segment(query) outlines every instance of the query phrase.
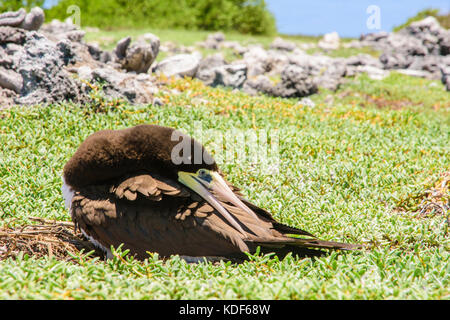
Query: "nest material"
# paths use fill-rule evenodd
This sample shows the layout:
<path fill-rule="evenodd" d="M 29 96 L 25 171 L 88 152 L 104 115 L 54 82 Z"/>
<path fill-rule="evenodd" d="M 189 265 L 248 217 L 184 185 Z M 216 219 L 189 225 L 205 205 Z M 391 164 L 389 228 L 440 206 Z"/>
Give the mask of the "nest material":
<path fill-rule="evenodd" d="M 36 224 L 26 225 L 19 228 L 0 228 L 0 261 L 10 257 L 15 258 L 20 254 L 27 254 L 32 257 L 39 258 L 46 256 L 51 257 L 64 261 L 76 261 L 75 257 L 83 250 L 87 253 L 94 250 L 93 256 L 104 258 L 104 254 L 85 239 L 83 235 L 76 230 L 72 222 L 53 221 L 40 218 L 29 218 L 37 222 Z"/>

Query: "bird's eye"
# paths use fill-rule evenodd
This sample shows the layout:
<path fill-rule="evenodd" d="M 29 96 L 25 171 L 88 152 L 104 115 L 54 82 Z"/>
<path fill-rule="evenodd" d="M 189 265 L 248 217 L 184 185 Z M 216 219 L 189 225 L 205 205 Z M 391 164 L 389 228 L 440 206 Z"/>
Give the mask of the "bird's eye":
<path fill-rule="evenodd" d="M 212 177 L 208 170 L 204 169 L 199 169 L 197 173 L 199 178 L 209 183 L 212 181 Z"/>

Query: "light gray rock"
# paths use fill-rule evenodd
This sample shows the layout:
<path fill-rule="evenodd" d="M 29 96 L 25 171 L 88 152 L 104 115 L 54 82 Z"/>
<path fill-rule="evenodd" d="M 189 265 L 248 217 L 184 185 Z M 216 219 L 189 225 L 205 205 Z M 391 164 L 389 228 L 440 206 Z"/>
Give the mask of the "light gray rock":
<path fill-rule="evenodd" d="M 199 64 L 195 77 L 209 85 L 213 83 L 215 76 L 215 68 L 223 66 L 227 64 L 224 58 L 222 53 L 217 53 L 202 59 Z"/>
<path fill-rule="evenodd" d="M 78 68 L 77 69 L 77 73 L 80 79 L 90 81 L 92 81 L 93 77 L 92 73 L 92 69 L 88 66 L 82 66 Z"/>
<path fill-rule="evenodd" d="M 268 50 L 267 53 L 267 57 L 263 66 L 264 66 L 266 74 L 270 76 L 275 76 L 281 74 L 281 73 L 289 63 L 289 58 L 286 52 L 277 50 Z"/>
<path fill-rule="evenodd" d="M 73 42 L 82 42 L 86 33 L 77 26 L 77 25 L 72 23 L 71 19 L 67 19 L 64 21 L 62 21 L 55 19 L 49 23 L 45 24 L 39 29 L 40 33 L 44 34 L 49 40 L 56 42 L 63 40 L 69 40 Z"/>
<path fill-rule="evenodd" d="M 154 55 L 156 59 L 157 54 L 158 55 L 160 47 L 160 38 L 155 35 L 151 33 L 147 33 L 142 36 L 141 41 L 143 41 L 149 43 L 151 46 L 153 55 Z"/>
<path fill-rule="evenodd" d="M 25 43 L 26 37 L 26 31 L 22 29 L 12 27 L 8 26 L 0 26 L 0 45 L 5 45 L 11 43 L 15 44 L 22 45 Z"/>
<path fill-rule="evenodd" d="M 397 69 L 396 72 L 407 75 L 421 78 L 425 78 L 432 79 L 433 77 L 433 76 L 430 72 L 422 70 L 408 69 Z"/>
<path fill-rule="evenodd" d="M 233 50 L 236 54 L 241 55 L 245 54 L 245 51 L 246 53 L 248 49 L 240 44 L 239 42 L 235 41 L 224 41 L 220 43 L 220 48 L 228 48 Z"/>
<path fill-rule="evenodd" d="M 221 32 L 215 32 L 217 33 L 209 34 L 206 40 L 205 41 L 198 44 L 199 45 L 204 48 L 209 49 L 211 49 L 218 50 L 221 44 L 225 39 L 225 35 Z"/>
<path fill-rule="evenodd" d="M 7 12 L 0 14 L 0 26 L 20 27 L 26 16 L 26 11 L 23 7 L 20 10 Z"/>
<path fill-rule="evenodd" d="M 278 37 L 274 39 L 270 46 L 271 49 L 287 51 L 292 51 L 296 49 L 296 44 L 292 42 L 285 40 L 280 37 Z"/>
<path fill-rule="evenodd" d="M 366 65 L 356 66 L 357 70 L 355 70 L 359 73 L 367 73 L 368 77 L 375 80 L 381 80 L 385 78 L 390 75 L 390 71 L 368 65 Z"/>
<path fill-rule="evenodd" d="M 153 100 L 152 104 L 156 106 L 163 106 L 164 104 L 162 100 L 160 98 L 156 97 Z"/>
<path fill-rule="evenodd" d="M 227 63 L 222 53 L 217 53 L 204 58 L 200 61 L 198 68 L 198 71 L 207 70 L 205 69 L 210 69 L 222 66 L 227 64 Z"/>
<path fill-rule="evenodd" d="M 25 17 L 21 24 L 20 23 L 20 27 L 26 30 L 37 30 L 41 27 L 45 20 L 45 14 L 43 10 L 39 7 L 35 7 L 31 9 L 31 10 Z"/>
<path fill-rule="evenodd" d="M 258 93 L 262 93 L 271 95 L 272 94 L 274 85 L 267 76 L 261 75 L 258 76 L 250 78 L 248 78 L 244 84 L 242 90 L 247 93 L 251 95 L 257 95 Z"/>
<path fill-rule="evenodd" d="M 384 65 L 384 69 L 409 69 L 412 71 L 401 71 L 413 75 L 430 77 L 437 80 L 440 76 L 440 66 L 450 65 L 446 58 L 450 53 L 450 30 L 443 29 L 434 17 L 428 17 L 422 20 L 414 22 L 396 33 L 386 33 L 372 34 L 361 37 L 361 41 L 366 45 L 370 45 L 376 49 L 383 52 L 380 57 L 380 62 Z"/>
<path fill-rule="evenodd" d="M 309 98 L 307 97 L 305 97 L 301 99 L 298 103 L 300 105 L 306 106 L 312 108 L 314 108 L 316 104 Z"/>
<path fill-rule="evenodd" d="M 21 75 L 12 70 L 9 70 L 2 67 L 0 67 L 0 87 L 3 88 L 11 90 L 19 94 L 21 90 L 23 85 L 23 81 Z"/>
<path fill-rule="evenodd" d="M 22 8 L 17 11 L 12 12 L 7 12 L 0 14 L 0 26 L 6 26 L 15 27 L 31 31 L 39 29 L 43 23 L 45 19 L 45 15 L 43 10 L 38 7 L 33 7 L 27 15 L 25 8 Z"/>
<path fill-rule="evenodd" d="M 378 68 L 383 68 L 383 64 L 379 61 L 379 59 L 373 57 L 367 54 L 359 54 L 355 56 L 352 56 L 346 59 L 345 62 L 348 66 L 372 66 Z"/>
<path fill-rule="evenodd" d="M 112 68 L 99 68 L 93 70 L 91 74 L 93 79 L 103 84 L 103 90 L 105 94 L 109 97 L 116 98 L 125 98 L 133 102 L 136 98 L 136 90 L 132 87 L 127 88 L 124 84 L 126 79 L 129 77 L 126 73 L 120 72 Z"/>
<path fill-rule="evenodd" d="M 247 52 L 243 56 L 243 63 L 247 64 L 248 72 L 248 76 L 251 77 L 263 74 L 267 71 L 267 65 L 269 58 L 269 56 L 266 50 L 259 46 L 254 46 L 249 48 Z"/>
<path fill-rule="evenodd" d="M 335 50 L 339 48 L 340 44 L 340 38 L 338 33 L 336 32 L 332 32 L 324 35 L 322 39 L 318 42 L 318 47 L 325 50 Z"/>
<path fill-rule="evenodd" d="M 199 55 L 195 54 L 181 54 L 179 55 L 171 56 L 159 62 L 155 67 L 153 71 L 156 73 L 161 73 L 168 77 L 174 76 L 178 76 L 183 77 L 183 76 L 194 77 L 197 71 L 200 61 Z"/>

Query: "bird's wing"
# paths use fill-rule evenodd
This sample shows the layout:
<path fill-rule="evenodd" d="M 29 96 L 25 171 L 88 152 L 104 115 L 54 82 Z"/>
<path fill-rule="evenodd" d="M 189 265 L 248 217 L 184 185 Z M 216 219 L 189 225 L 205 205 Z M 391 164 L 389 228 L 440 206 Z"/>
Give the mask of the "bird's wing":
<path fill-rule="evenodd" d="M 139 174 L 137 175 L 132 175 L 123 179 L 121 179 L 111 186 L 109 191 L 114 194 L 120 199 L 126 199 L 132 201 L 136 200 L 138 195 L 139 194 L 149 199 L 157 201 L 161 200 L 163 195 L 182 197 L 190 197 L 190 192 L 179 184 L 167 179 L 154 175 L 152 176 L 148 174 Z"/>
<path fill-rule="evenodd" d="M 108 249 L 112 245 L 116 247 L 122 243 L 140 258 L 146 258 L 147 252 L 157 252 L 163 256 L 169 256 L 175 254 L 190 256 L 224 256 L 237 254 L 248 249 L 240 234 L 218 215 L 214 208 L 193 192 L 176 182 L 146 174 L 133 175 L 111 185 L 103 185 L 91 186 L 76 192 L 72 202 L 71 213 L 73 221 L 89 236 Z"/>

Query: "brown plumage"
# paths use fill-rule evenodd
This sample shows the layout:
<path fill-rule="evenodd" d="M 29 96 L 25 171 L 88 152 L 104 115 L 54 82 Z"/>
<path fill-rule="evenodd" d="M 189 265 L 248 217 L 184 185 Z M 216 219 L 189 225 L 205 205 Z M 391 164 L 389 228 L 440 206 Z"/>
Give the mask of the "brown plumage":
<path fill-rule="evenodd" d="M 152 125 L 141 125 L 129 129 L 100 131 L 87 138 L 64 167 L 64 181 L 75 193 L 69 201 L 72 219 L 85 234 L 105 248 L 116 247 L 121 244 L 139 259 L 147 258 L 149 252 L 155 252 L 164 257 L 176 254 L 184 256 L 207 257 L 243 258 L 246 252 L 254 252 L 259 245 L 263 252 L 275 252 L 283 256 L 289 252 L 302 255 L 319 253 L 315 249 L 355 249 L 357 245 L 318 240 L 308 232 L 276 222 L 269 212 L 252 204 L 242 197 L 240 192 L 219 176 L 217 166 L 213 159 L 199 143 L 190 138 L 191 151 L 198 147 L 204 156 L 199 164 L 174 164 L 171 158 L 173 148 L 186 136 L 177 134 L 178 139 L 173 139 L 174 129 Z M 195 191 L 185 181 L 184 176 L 191 177 L 195 186 L 202 188 Z M 229 186 L 224 186 L 221 181 L 225 182 Z"/>

